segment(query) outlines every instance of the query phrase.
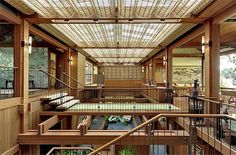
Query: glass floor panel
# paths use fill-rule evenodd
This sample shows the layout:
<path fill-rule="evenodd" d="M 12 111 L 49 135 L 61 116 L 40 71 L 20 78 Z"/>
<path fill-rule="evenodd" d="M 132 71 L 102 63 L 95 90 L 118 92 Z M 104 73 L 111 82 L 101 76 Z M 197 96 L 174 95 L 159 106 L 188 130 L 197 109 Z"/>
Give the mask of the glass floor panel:
<path fill-rule="evenodd" d="M 78 111 L 95 110 L 117 110 L 115 111 L 124 110 L 130 110 L 134 111 L 139 110 L 152 110 L 150 111 L 157 110 L 174 110 L 178 111 L 181 109 L 171 104 L 163 103 L 164 104 L 156 103 L 79 103 L 69 108 L 67 111 Z"/>

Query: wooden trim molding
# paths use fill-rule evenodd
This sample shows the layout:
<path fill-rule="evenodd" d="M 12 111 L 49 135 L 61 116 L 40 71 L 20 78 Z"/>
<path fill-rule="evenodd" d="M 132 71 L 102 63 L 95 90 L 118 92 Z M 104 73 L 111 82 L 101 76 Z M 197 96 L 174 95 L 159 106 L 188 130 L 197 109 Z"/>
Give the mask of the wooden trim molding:
<path fill-rule="evenodd" d="M 21 98 L 19 97 L 14 97 L 16 98 L 12 98 L 0 100 L 0 110 L 6 109 L 9 108 L 20 105 L 21 103 Z"/>

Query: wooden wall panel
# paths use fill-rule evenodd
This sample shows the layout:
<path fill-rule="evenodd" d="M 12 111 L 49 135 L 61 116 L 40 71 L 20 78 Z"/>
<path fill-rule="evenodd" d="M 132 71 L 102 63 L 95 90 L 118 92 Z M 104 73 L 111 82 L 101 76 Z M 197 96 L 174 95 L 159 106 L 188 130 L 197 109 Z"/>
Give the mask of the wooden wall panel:
<path fill-rule="evenodd" d="M 29 129 L 38 129 L 38 125 L 40 122 L 39 112 L 41 111 L 41 105 L 39 97 L 38 99 L 32 100 L 30 101 L 30 105 L 31 109 L 30 107 L 29 118 Z"/>
<path fill-rule="evenodd" d="M 85 84 L 85 70 L 86 60 L 85 56 L 79 53 L 78 54 L 78 66 L 77 64 L 78 68 L 78 81 L 83 84 Z"/>
<path fill-rule="evenodd" d="M 75 79 L 78 79 L 78 71 L 80 71 L 78 68 L 78 53 L 76 52 L 71 52 L 72 63 L 71 61 L 70 66 L 70 76 Z M 75 81 L 71 80 L 70 83 L 73 88 L 77 88 L 77 83 Z"/>
<path fill-rule="evenodd" d="M 143 81 L 144 80 L 105 80 L 105 87 L 107 88 L 111 87 L 120 88 L 133 88 L 142 87 Z"/>
<path fill-rule="evenodd" d="M 14 106 L 14 107 L 7 108 L 0 110 L 0 154 L 1 154 L 13 147 L 17 144 L 17 137 L 20 131 L 20 118 L 18 112 L 18 106 Z"/>

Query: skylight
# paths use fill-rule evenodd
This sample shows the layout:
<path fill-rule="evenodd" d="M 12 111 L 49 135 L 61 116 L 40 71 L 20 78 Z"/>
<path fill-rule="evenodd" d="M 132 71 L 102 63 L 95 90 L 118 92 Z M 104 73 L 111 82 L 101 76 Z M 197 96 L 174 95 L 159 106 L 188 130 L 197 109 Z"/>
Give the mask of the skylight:
<path fill-rule="evenodd" d="M 182 24 L 178 23 L 173 23 L 169 24 L 165 23 L 130 23 L 114 23 L 104 24 L 98 23 L 105 18 L 115 22 L 117 18 L 125 20 L 138 18 L 141 19 L 149 19 L 157 17 L 162 18 L 178 17 L 185 18 L 191 17 L 193 13 L 196 13 L 201 10 L 214 0 L 4 0 L 23 12 L 31 11 L 31 14 L 35 12 L 40 16 L 46 18 L 60 18 L 64 19 L 71 18 L 85 18 L 83 19 L 89 18 L 99 20 L 94 24 L 81 24 L 71 23 L 46 25 L 43 27 L 51 27 L 58 31 L 75 44 L 86 51 L 90 55 L 94 57 L 99 61 L 112 62 L 136 62 L 147 56 L 152 50 L 151 48 L 155 48 L 174 33 Z M 134 49 L 134 47 L 141 48 L 139 49 Z"/>

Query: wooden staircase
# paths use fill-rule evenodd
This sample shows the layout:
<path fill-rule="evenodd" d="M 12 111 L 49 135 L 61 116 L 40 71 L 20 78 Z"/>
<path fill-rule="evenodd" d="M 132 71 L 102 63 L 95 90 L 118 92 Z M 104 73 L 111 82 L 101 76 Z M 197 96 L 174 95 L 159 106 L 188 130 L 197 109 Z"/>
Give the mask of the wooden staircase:
<path fill-rule="evenodd" d="M 56 94 L 44 96 L 40 99 L 42 103 L 48 107 L 49 108 L 45 108 L 48 110 L 53 111 L 64 111 L 73 106 L 81 102 L 80 101 L 80 100 L 74 98 L 74 96 L 69 96 L 68 93 L 56 93 Z"/>

